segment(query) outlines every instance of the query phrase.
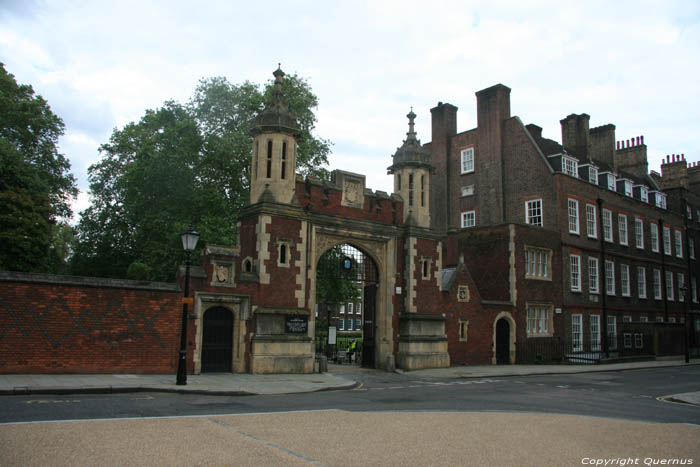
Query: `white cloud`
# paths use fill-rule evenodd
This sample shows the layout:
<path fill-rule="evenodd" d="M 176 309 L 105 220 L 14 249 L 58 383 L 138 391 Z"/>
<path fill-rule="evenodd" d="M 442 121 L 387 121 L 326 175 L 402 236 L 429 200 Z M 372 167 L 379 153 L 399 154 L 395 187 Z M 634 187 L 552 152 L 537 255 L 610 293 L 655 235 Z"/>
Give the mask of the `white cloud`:
<path fill-rule="evenodd" d="M 685 152 L 690 161 L 700 159 L 700 144 L 694 136 L 700 116 L 700 91 L 695 83 L 700 67 L 700 4 L 693 1 L 590 1 L 586 2 L 450 1 L 428 4 L 419 1 L 295 2 L 241 3 L 214 1 L 198 7 L 183 1 L 68 2 L 55 0 L 37 4 L 6 3 L 7 15 L 0 15 L 0 55 L 8 70 L 22 83 L 30 83 L 44 96 L 69 127 L 61 147 L 71 159 L 83 191 L 87 188 L 85 170 L 98 156 L 96 146 L 107 141 L 112 128 L 139 119 L 147 108 L 159 107 L 167 98 L 186 102 L 200 77 L 225 76 L 232 82 L 266 82 L 279 61 L 285 70 L 307 77 L 319 99 L 317 134 L 337 142 L 330 167 L 366 173 L 369 187 L 390 191 L 391 179 L 384 174 L 391 155 L 406 136 L 406 114 L 412 105 L 418 117 L 416 129 L 423 143 L 430 140 L 430 110 L 439 100 L 459 106 L 458 131 L 476 126 L 475 92 L 499 82 L 512 88 L 512 114 L 543 127 L 545 136 L 560 140 L 559 120 L 570 113 L 590 113 L 592 125 L 615 123 L 619 139 L 645 134 L 651 167 L 657 169 L 662 155 Z"/>

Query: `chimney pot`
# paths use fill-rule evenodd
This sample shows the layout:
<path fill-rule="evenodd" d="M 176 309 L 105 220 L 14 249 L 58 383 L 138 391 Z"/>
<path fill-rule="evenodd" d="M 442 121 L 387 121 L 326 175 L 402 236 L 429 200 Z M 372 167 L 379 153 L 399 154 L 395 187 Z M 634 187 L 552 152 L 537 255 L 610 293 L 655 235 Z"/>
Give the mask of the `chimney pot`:
<path fill-rule="evenodd" d="M 637 144 L 638 147 L 640 144 L 640 137 L 638 136 L 636 140 Z"/>
<path fill-rule="evenodd" d="M 619 150 L 620 148 L 620 143 L 618 140 L 616 143 L 616 149 Z"/>
<path fill-rule="evenodd" d="M 644 136 L 642 136 L 644 135 L 640 136 L 641 140 L 641 144 L 644 144 Z"/>

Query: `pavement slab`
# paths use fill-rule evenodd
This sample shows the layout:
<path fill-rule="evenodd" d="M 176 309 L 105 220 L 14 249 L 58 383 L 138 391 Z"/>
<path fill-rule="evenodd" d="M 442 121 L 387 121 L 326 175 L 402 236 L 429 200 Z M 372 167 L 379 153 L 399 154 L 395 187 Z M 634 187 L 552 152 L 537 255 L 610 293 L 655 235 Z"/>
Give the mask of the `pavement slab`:
<path fill-rule="evenodd" d="M 439 466 L 549 466 L 590 465 L 598 459 L 630 459 L 638 461 L 626 465 L 658 465 L 661 459 L 700 462 L 700 426 L 684 424 L 663 424 L 590 417 L 563 415 L 519 413 L 423 412 L 353 412 L 331 410 L 321 411 L 262 414 L 224 415 L 178 418 L 108 420 L 12 424 L 0 425 L 0 466 L 17 466 L 206 465 L 270 466 L 275 465 L 382 466 L 430 465 Z"/>

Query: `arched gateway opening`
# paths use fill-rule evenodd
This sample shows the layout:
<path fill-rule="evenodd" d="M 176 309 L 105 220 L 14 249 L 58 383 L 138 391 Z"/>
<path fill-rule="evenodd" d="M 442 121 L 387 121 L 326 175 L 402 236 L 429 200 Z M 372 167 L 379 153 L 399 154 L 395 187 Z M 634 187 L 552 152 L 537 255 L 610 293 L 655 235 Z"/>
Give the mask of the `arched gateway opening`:
<path fill-rule="evenodd" d="M 316 285 L 317 321 L 315 334 L 316 352 L 339 362 L 360 364 L 365 367 L 375 367 L 377 330 L 376 309 L 379 277 L 378 269 L 373 259 L 361 250 L 348 243 L 332 246 L 319 259 L 317 266 Z"/>
<path fill-rule="evenodd" d="M 201 372 L 232 372 L 233 338 L 233 313 L 225 307 L 215 307 L 209 309 L 204 313 L 203 322 L 203 328 L 201 366 Z"/>

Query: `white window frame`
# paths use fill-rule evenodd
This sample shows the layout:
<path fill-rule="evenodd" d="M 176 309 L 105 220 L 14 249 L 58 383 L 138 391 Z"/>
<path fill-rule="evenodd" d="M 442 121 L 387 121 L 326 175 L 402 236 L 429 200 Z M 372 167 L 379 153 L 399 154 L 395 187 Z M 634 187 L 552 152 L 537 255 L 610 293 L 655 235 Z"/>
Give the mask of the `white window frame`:
<path fill-rule="evenodd" d="M 678 230 L 674 230 L 675 244 L 676 253 L 676 257 L 681 258 L 683 257 L 682 234 L 682 232 Z"/>
<path fill-rule="evenodd" d="M 598 171 L 597 167 L 591 166 L 589 166 L 589 182 L 596 185 L 598 184 Z"/>
<path fill-rule="evenodd" d="M 362 302 L 360 302 L 356 304 L 356 315 L 361 315 L 362 311 Z"/>
<path fill-rule="evenodd" d="M 570 254 L 570 267 L 571 289 L 572 292 L 581 292 L 581 266 L 580 255 Z"/>
<path fill-rule="evenodd" d="M 650 225 L 650 236 L 651 248 L 652 252 L 659 252 L 659 235 L 658 224 L 652 222 Z"/>
<path fill-rule="evenodd" d="M 344 318 L 340 318 L 337 320 L 338 324 L 338 331 L 344 331 L 345 329 L 345 320 Z"/>
<path fill-rule="evenodd" d="M 662 300 L 662 293 L 661 274 L 661 270 L 657 269 L 653 269 L 652 285 L 653 291 L 654 299 L 658 300 Z"/>
<path fill-rule="evenodd" d="M 670 301 L 674 301 L 674 277 L 672 271 L 665 271 L 665 284 L 667 300 Z"/>
<path fill-rule="evenodd" d="M 578 200 L 574 199 L 568 198 L 568 223 L 569 233 L 578 235 L 580 233 L 579 222 L 579 212 L 578 207 L 579 205 Z"/>
<path fill-rule="evenodd" d="M 655 195 L 655 202 L 656 206 L 660 208 L 665 209 L 667 208 L 666 196 L 664 193 L 656 192 Z"/>
<path fill-rule="evenodd" d="M 527 330 L 526 328 L 527 337 L 537 337 L 552 336 L 552 318 L 553 306 L 545 304 L 528 304 L 527 307 Z"/>
<path fill-rule="evenodd" d="M 627 216 L 624 214 L 618 214 L 618 224 L 619 242 L 621 245 L 628 246 L 628 231 Z"/>
<path fill-rule="evenodd" d="M 547 249 L 535 248 L 527 246 L 525 248 L 525 278 L 528 279 L 551 280 L 551 261 L 552 251 Z"/>
<path fill-rule="evenodd" d="M 586 204 L 586 214 L 587 236 L 591 238 L 597 239 L 597 209 L 595 205 L 591 204 Z"/>
<path fill-rule="evenodd" d="M 648 190 L 646 187 L 642 186 L 640 189 L 640 197 L 642 202 L 648 203 Z"/>
<path fill-rule="evenodd" d="M 614 261 L 606 260 L 605 263 L 605 289 L 606 295 L 615 296 L 615 265 Z"/>
<path fill-rule="evenodd" d="M 648 322 L 648 317 L 646 316 L 640 316 L 639 321 L 642 322 Z"/>
<path fill-rule="evenodd" d="M 583 343 L 582 314 L 572 314 L 572 351 L 583 351 Z"/>
<path fill-rule="evenodd" d="M 635 240 L 636 248 L 640 249 L 644 249 L 644 227 L 643 220 L 637 216 L 635 219 Z"/>
<path fill-rule="evenodd" d="M 575 178 L 578 178 L 578 161 L 570 157 L 562 156 L 562 172 L 566 174 Z"/>
<path fill-rule="evenodd" d="M 466 211 L 461 213 L 461 228 L 470 228 L 476 226 L 475 211 L 473 210 L 470 211 Z"/>
<path fill-rule="evenodd" d="M 635 348 L 638 349 L 642 349 L 643 347 L 643 334 L 641 333 L 635 333 L 634 336 L 635 344 Z"/>
<path fill-rule="evenodd" d="M 638 298 L 647 298 L 646 281 L 646 268 L 641 266 L 637 267 L 637 280 Z"/>
<path fill-rule="evenodd" d="M 348 314 L 352 314 L 353 312 L 354 304 L 352 302 L 348 302 L 350 303 L 347 303 L 346 308 Z"/>
<path fill-rule="evenodd" d="M 603 217 L 603 237 L 605 241 L 611 243 L 615 240 L 613 239 L 612 216 L 612 211 L 604 208 L 602 211 Z"/>
<path fill-rule="evenodd" d="M 633 195 L 632 181 L 626 180 L 624 182 L 624 195 L 630 197 L 634 196 Z"/>
<path fill-rule="evenodd" d="M 684 302 L 685 298 L 683 292 L 683 288 L 685 285 L 685 277 L 684 273 L 677 273 L 676 275 L 678 291 L 678 301 L 680 302 Z"/>
<path fill-rule="evenodd" d="M 688 251 L 691 259 L 695 259 L 695 242 L 693 238 L 689 238 L 688 245 Z"/>
<path fill-rule="evenodd" d="M 537 226 L 543 226 L 543 203 L 541 198 L 536 199 L 525 201 L 525 214 L 526 224 Z M 532 210 L 533 215 L 529 214 Z"/>
<path fill-rule="evenodd" d="M 669 256 L 672 255 L 671 246 L 670 227 L 663 227 L 663 240 L 664 254 Z"/>
<path fill-rule="evenodd" d="M 592 294 L 599 294 L 599 277 L 598 258 L 592 257 L 589 256 L 588 260 L 589 282 L 589 292 Z"/>
<path fill-rule="evenodd" d="M 600 315 L 595 315 L 593 314 L 589 316 L 590 320 L 590 326 L 591 348 L 592 351 L 600 351 L 601 349 L 600 321 Z"/>
<path fill-rule="evenodd" d="M 628 297 L 631 295 L 630 288 L 631 290 L 630 283 L 629 265 L 621 264 L 620 267 L 620 272 L 621 294 L 623 296 Z"/>
<path fill-rule="evenodd" d="M 474 171 L 475 162 L 474 147 L 470 147 L 462 150 L 461 153 L 461 174 L 473 173 Z"/>

